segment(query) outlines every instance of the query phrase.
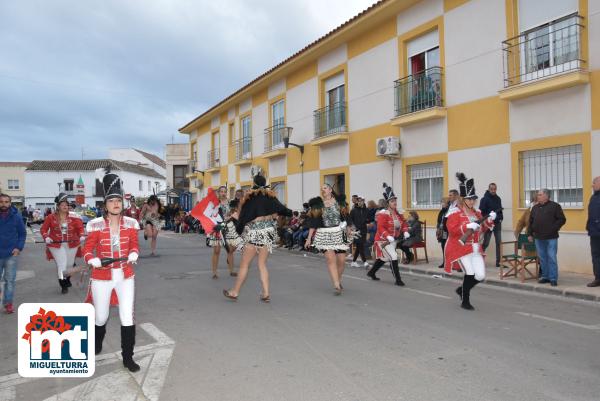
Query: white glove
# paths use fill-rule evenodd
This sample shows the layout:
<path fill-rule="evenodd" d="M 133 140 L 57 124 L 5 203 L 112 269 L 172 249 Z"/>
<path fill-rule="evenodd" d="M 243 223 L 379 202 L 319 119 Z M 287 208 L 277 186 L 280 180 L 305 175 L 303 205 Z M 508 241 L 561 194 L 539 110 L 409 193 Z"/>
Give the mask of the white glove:
<path fill-rule="evenodd" d="M 404 239 L 406 239 L 410 238 L 410 233 L 408 232 L 404 232 Z"/>
<path fill-rule="evenodd" d="M 391 243 L 392 242 L 395 240 L 394 237 L 390 236 L 387 236 L 387 241 Z"/>
<path fill-rule="evenodd" d="M 51 238 L 50 237 L 46 237 L 45 239 L 45 243 L 47 244 L 51 244 L 53 242 Z"/>
<path fill-rule="evenodd" d="M 496 219 L 497 215 L 494 211 L 491 211 L 488 216 L 488 221 L 492 222 L 493 221 Z"/>
<path fill-rule="evenodd" d="M 475 222 L 470 222 L 472 223 L 468 223 L 466 226 L 467 229 L 471 229 L 475 231 L 479 230 L 480 229 L 480 225 L 479 224 Z"/>
<path fill-rule="evenodd" d="M 81 237 L 79 238 L 81 239 L 79 239 L 82 244 L 85 240 L 87 238 L 83 236 Z"/>
<path fill-rule="evenodd" d="M 88 264 L 95 268 L 99 268 L 102 266 L 101 261 L 99 258 L 96 257 L 91 259 L 88 262 Z"/>
<path fill-rule="evenodd" d="M 134 252 L 131 252 L 128 257 L 128 263 L 136 264 L 139 256 L 138 253 Z"/>
<path fill-rule="evenodd" d="M 348 222 L 345 221 L 341 222 L 339 226 L 342 230 L 346 228 L 347 227 L 347 223 Z"/>

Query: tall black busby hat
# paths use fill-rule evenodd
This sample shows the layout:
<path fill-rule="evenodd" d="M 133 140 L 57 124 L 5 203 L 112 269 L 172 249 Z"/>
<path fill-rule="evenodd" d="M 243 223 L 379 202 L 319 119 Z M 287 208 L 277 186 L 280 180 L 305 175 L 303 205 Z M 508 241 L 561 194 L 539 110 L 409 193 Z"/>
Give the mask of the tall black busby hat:
<path fill-rule="evenodd" d="M 477 199 L 476 191 L 474 185 L 474 178 L 468 179 L 466 178 L 465 174 L 461 172 L 456 172 L 456 176 L 459 181 L 459 193 L 462 198 L 467 199 Z"/>
<path fill-rule="evenodd" d="M 397 199 L 397 198 L 393 191 L 392 187 L 389 186 L 385 183 L 383 183 L 383 186 L 384 190 L 383 195 L 385 200 L 388 201 L 392 199 Z"/>
<path fill-rule="evenodd" d="M 122 181 L 119 176 L 113 173 L 107 173 L 103 178 L 104 197 L 105 201 L 109 199 L 116 198 L 122 198 L 124 197 Z"/>
<path fill-rule="evenodd" d="M 254 176 L 253 181 L 253 189 L 255 189 L 268 188 L 268 186 L 266 184 L 266 179 L 263 175 L 259 174 L 258 174 Z"/>
<path fill-rule="evenodd" d="M 65 193 L 61 192 L 55 197 L 54 201 L 57 205 L 64 201 L 67 201 L 68 203 L 68 195 Z"/>

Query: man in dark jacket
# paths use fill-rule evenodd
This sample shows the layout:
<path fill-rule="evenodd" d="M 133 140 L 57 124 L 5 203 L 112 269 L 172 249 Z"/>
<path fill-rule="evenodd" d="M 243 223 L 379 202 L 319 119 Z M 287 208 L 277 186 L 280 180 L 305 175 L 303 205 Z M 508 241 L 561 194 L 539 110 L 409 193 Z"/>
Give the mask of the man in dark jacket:
<path fill-rule="evenodd" d="M 497 187 L 495 183 L 490 183 L 486 192 L 480 202 L 479 208 L 483 216 L 488 216 L 493 210 L 497 216 L 494 222 L 494 229 L 486 231 L 484 234 L 483 247 L 484 253 L 489 245 L 492 233 L 494 234 L 496 249 L 496 267 L 500 267 L 501 237 L 501 229 L 503 217 L 503 209 L 501 199 L 497 194 Z"/>
<path fill-rule="evenodd" d="M 535 240 L 536 249 L 540 262 L 543 267 L 542 277 L 538 282 L 542 284 L 549 283 L 553 286 L 557 285 L 558 274 L 557 255 L 557 244 L 560 228 L 567 222 L 561 206 L 557 203 L 550 200 L 550 191 L 547 189 L 543 189 L 537 192 L 537 199 L 538 203 L 531 209 L 530 220 L 528 231 L 529 241 Z"/>
<path fill-rule="evenodd" d="M 586 229 L 590 238 L 590 243 L 593 267 L 593 271 L 595 279 L 586 286 L 591 287 L 596 287 L 600 286 L 600 176 L 594 178 L 593 183 L 593 194 L 589 202 L 588 209 L 588 217 L 586 225 Z"/>
<path fill-rule="evenodd" d="M 365 205 L 364 198 L 357 196 L 357 202 L 350 213 L 351 224 L 355 226 L 356 230 L 360 232 L 360 237 L 354 240 L 355 249 L 351 266 L 354 267 L 360 267 L 356 260 L 360 254 L 363 263 L 363 267 L 367 268 L 371 265 L 366 261 L 365 251 L 365 247 L 367 232 L 367 224 L 369 221 L 369 211 Z"/>
<path fill-rule="evenodd" d="M 26 230 L 21 216 L 16 209 L 11 203 L 11 196 L 4 194 L 0 194 L 0 277 L 4 277 L 3 301 L 5 312 L 10 314 L 14 312 L 13 303 L 13 299 L 18 259 L 20 253 L 24 247 L 26 235 Z"/>

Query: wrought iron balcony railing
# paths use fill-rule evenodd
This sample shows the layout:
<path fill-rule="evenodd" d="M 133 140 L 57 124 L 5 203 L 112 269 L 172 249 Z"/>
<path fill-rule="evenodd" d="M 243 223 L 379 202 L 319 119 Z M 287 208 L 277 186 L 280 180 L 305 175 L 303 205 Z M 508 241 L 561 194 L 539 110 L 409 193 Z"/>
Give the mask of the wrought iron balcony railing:
<path fill-rule="evenodd" d="M 218 167 L 220 167 L 220 164 L 219 149 L 214 149 L 207 152 L 207 168 L 210 169 Z"/>
<path fill-rule="evenodd" d="M 511 86 L 582 68 L 581 47 L 582 16 L 574 14 L 524 32 L 517 36 L 502 42 L 503 52 L 504 87 L 507 88 Z"/>
<path fill-rule="evenodd" d="M 342 132 L 347 132 L 347 123 L 346 119 L 347 115 L 346 111 L 347 107 L 345 102 L 338 102 L 326 107 L 314 111 L 314 138 L 317 139 L 329 135 L 336 134 Z"/>
<path fill-rule="evenodd" d="M 234 141 L 233 145 L 235 148 L 235 161 L 248 160 L 252 158 L 252 137 L 242 138 Z"/>
<path fill-rule="evenodd" d="M 443 69 L 440 67 L 432 67 L 423 71 L 395 81 L 395 89 L 394 93 L 395 103 L 395 111 L 396 117 L 415 112 L 434 107 L 443 107 L 442 86 L 442 81 Z"/>
<path fill-rule="evenodd" d="M 198 169 L 198 167 L 197 160 L 192 159 L 188 161 L 187 170 L 187 174 L 191 174 L 197 171 Z"/>
<path fill-rule="evenodd" d="M 287 127 L 282 125 L 276 125 L 265 129 L 264 134 L 264 153 L 279 149 L 284 148 L 284 144 L 283 140 L 284 136 L 289 135 L 291 127 Z"/>

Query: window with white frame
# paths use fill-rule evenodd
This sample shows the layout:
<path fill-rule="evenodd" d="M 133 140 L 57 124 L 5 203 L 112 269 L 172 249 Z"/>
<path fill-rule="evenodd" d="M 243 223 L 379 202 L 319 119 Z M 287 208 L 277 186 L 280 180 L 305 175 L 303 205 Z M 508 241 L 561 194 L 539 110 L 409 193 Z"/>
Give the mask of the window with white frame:
<path fill-rule="evenodd" d="M 241 156 L 245 156 L 250 154 L 251 150 L 251 116 L 247 116 L 241 119 L 241 135 L 242 143 Z"/>
<path fill-rule="evenodd" d="M 286 182 L 283 181 L 279 182 L 273 182 L 271 185 L 272 189 L 275 193 L 278 200 L 283 204 L 285 204 L 285 183 Z"/>
<path fill-rule="evenodd" d="M 139 180 L 139 191 L 143 191 L 143 184 L 142 180 Z"/>
<path fill-rule="evenodd" d="M 443 194 L 443 162 L 428 163 L 411 165 L 408 168 L 408 178 L 410 183 L 411 203 L 410 207 L 423 209 L 436 208 L 440 207 Z"/>
<path fill-rule="evenodd" d="M 551 199 L 565 207 L 582 207 L 583 203 L 582 153 L 582 144 L 535 150 L 519 152 L 519 164 L 521 181 L 520 200 L 520 207 L 529 207 L 531 196 L 541 189 L 549 189 L 551 193 Z"/>
<path fill-rule="evenodd" d="M 8 182 L 8 189 L 11 190 L 18 190 L 20 189 L 19 180 L 17 179 L 9 179 Z"/>

